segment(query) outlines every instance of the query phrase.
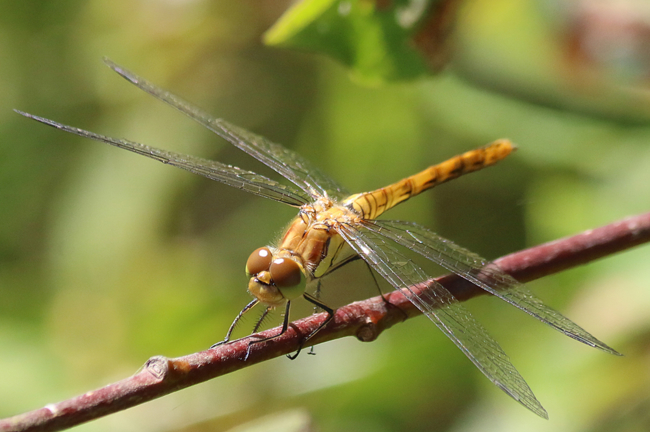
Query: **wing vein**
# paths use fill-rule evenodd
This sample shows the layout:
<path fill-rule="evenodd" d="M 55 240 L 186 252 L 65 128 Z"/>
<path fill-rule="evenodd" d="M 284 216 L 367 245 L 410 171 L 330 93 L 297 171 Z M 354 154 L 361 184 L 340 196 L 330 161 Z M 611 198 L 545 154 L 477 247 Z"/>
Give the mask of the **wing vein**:
<path fill-rule="evenodd" d="M 475 365 L 484 375 L 505 392 L 524 406 L 542 417 L 547 418 L 547 413 L 536 398 L 532 391 L 495 340 L 490 337 L 484 329 L 449 291 L 435 281 L 430 280 L 423 270 L 388 243 L 380 236 L 363 226 L 342 225 L 339 233 L 351 247 L 358 254 L 378 273 L 388 281 L 395 289 L 399 290 L 451 340 Z M 422 291 L 414 288 L 425 283 L 427 287 Z"/>
<path fill-rule="evenodd" d="M 306 159 L 294 152 L 261 136 L 255 134 L 221 119 L 215 118 L 177 96 L 163 89 L 107 59 L 103 59 L 106 65 L 128 81 L 135 85 L 139 88 L 176 109 L 266 165 L 293 183 L 314 199 L 326 194 L 336 199 L 340 199 L 349 194 L 334 180 L 320 171 Z"/>
<path fill-rule="evenodd" d="M 389 239 L 419 254 L 527 313 L 564 334 L 585 344 L 613 354 L 621 355 L 599 340 L 575 323 L 557 311 L 549 307 L 533 294 L 522 284 L 496 266 L 474 253 L 457 245 L 450 241 L 415 223 L 399 221 L 365 221 L 365 227 L 377 235 Z"/>
<path fill-rule="evenodd" d="M 41 117 L 16 110 L 19 114 L 45 124 L 70 133 L 109 144 L 191 172 L 262 197 L 278 201 L 296 207 L 306 204 L 309 200 L 301 191 L 290 186 L 281 184 L 264 176 L 232 166 L 193 156 L 167 151 L 128 140 L 113 138 L 63 124 Z"/>

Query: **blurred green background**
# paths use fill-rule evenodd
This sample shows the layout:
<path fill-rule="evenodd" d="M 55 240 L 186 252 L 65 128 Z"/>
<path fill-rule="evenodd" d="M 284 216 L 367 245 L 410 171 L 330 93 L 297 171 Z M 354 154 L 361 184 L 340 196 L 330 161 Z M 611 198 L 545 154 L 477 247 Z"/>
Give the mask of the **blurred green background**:
<path fill-rule="evenodd" d="M 446 158 L 504 136 L 517 142 L 520 151 L 496 167 L 444 185 L 391 211 L 387 217 L 417 221 L 490 259 L 650 209 L 650 106 L 648 102 L 649 61 L 636 39 L 612 31 L 609 38 L 586 38 L 597 19 L 561 0 L 467 0 L 461 7 L 454 38 L 452 69 L 437 76 L 370 87 L 335 61 L 324 56 L 263 46 L 262 36 L 290 5 L 286 1 L 108 0 L 0 1 L 0 418 L 32 410 L 131 375 L 152 355 L 178 356 L 202 350 L 221 339 L 234 316 L 249 300 L 243 268 L 250 251 L 275 240 L 295 210 L 132 154 L 40 125 L 11 112 L 15 108 L 104 134 L 215 159 L 272 176 L 266 168 L 117 76 L 100 62 L 104 55 L 216 115 L 299 151 L 354 192 L 377 188 Z M 377 431 L 647 431 L 650 427 L 650 247 L 639 248 L 529 284 L 540 297 L 626 356 L 608 356 L 564 337 L 496 299 L 478 298 L 466 304 L 508 353 L 550 415 L 550 421 L 539 419 L 499 391 L 427 320 L 419 317 L 389 330 L 375 342 L 364 344 L 350 338 L 320 345 L 315 356 L 279 358 L 76 428 L 81 431 L 223 431 L 255 420 L 266 429 L 297 430 L 308 425 L 320 431 L 372 430 Z M 627 15 L 648 24 L 641 10 Z M 253 316 L 242 327 L 253 326 Z"/>

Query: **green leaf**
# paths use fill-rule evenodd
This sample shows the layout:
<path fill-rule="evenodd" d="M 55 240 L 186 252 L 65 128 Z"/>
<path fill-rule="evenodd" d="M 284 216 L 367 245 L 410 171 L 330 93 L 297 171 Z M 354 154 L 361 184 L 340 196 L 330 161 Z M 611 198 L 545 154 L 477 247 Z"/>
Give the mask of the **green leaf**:
<path fill-rule="evenodd" d="M 447 61 L 447 36 L 453 22 L 459 0 L 304 0 L 291 7 L 264 36 L 265 43 L 269 45 L 302 49 L 323 53 L 334 58 L 350 68 L 353 76 L 365 84 L 375 85 L 388 81 L 407 80 L 438 71 Z"/>

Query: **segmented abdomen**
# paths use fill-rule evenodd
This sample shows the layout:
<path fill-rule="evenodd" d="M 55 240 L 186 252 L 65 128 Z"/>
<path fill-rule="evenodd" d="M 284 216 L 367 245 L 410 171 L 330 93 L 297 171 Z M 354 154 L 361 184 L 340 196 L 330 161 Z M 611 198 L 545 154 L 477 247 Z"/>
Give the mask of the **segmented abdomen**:
<path fill-rule="evenodd" d="M 365 219 L 374 219 L 390 208 L 420 193 L 437 185 L 494 164 L 508 156 L 516 147 L 508 140 L 502 139 L 493 142 L 481 148 L 475 149 L 449 159 L 439 164 L 434 165 L 418 173 L 385 187 L 373 191 L 353 195 L 346 199 L 344 204 L 353 209 Z"/>

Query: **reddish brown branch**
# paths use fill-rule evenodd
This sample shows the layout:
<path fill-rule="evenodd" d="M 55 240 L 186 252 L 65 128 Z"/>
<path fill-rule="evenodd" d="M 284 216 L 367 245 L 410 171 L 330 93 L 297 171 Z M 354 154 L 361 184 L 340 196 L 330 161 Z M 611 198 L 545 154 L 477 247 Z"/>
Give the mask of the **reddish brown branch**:
<path fill-rule="evenodd" d="M 317 327 L 325 318 L 325 314 L 318 314 L 292 323 L 289 330 L 282 336 L 270 342 L 254 345 L 248 360 L 243 361 L 250 339 L 244 339 L 209 350 L 174 359 L 158 356 L 149 359 L 142 370 L 126 379 L 80 396 L 33 411 L 0 421 L 0 431 L 53 431 L 60 430 L 128 408 L 210 379 L 296 350 L 302 337 Z M 505 271 L 521 281 L 528 281 L 586 263 L 632 247 L 650 240 L 650 213 L 625 219 L 606 226 L 505 256 L 495 261 Z M 405 315 L 414 316 L 420 313 L 398 290 L 385 297 L 390 301 L 390 306 L 379 297 L 353 303 L 337 310 L 333 322 L 312 338 L 313 344 L 352 335 L 363 341 L 372 341 L 385 329 L 405 319 Z M 453 274 L 436 279 L 462 301 L 485 292 Z M 278 329 L 272 329 L 258 335 L 263 337 L 277 333 Z"/>

